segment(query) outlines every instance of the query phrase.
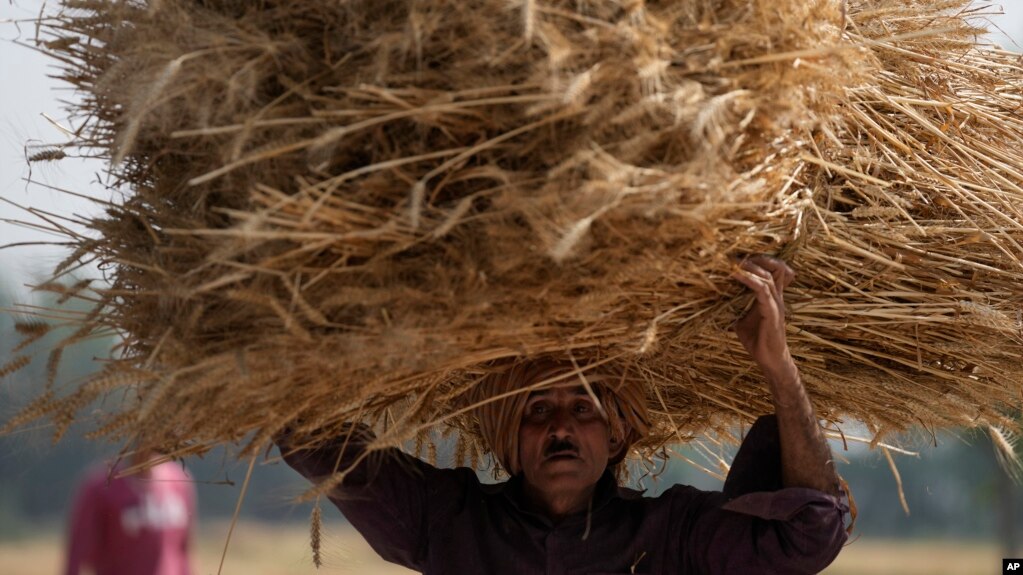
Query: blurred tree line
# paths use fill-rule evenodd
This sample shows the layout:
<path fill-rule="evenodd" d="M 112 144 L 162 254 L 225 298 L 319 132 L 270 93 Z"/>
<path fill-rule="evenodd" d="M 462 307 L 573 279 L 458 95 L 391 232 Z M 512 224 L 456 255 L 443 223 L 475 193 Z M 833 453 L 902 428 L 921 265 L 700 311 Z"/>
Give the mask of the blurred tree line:
<path fill-rule="evenodd" d="M 895 455 L 910 513 L 903 512 L 894 478 L 882 453 L 853 446 L 845 453 L 839 444 L 833 445 L 837 453 L 850 461 L 840 464 L 840 471 L 851 487 L 859 510 L 856 533 L 869 537 L 947 537 L 982 539 L 1019 545 L 1011 528 L 1023 513 L 1023 497 L 1018 486 L 1006 480 L 986 434 L 964 431 L 939 434 L 934 445 L 916 445 L 921 457 Z M 9 538 L 51 527 L 64 519 L 79 478 L 90 466 L 116 455 L 122 446 L 82 438 L 90 428 L 88 421 L 78 422 L 61 441 L 53 445 L 49 425 L 40 421 L 7 437 L 0 437 L 0 538 Z M 257 465 L 241 512 L 245 518 L 279 521 L 306 521 L 309 507 L 294 504 L 292 499 L 306 488 L 305 481 L 281 463 Z M 184 462 L 196 482 L 202 519 L 231 517 L 247 464 L 235 462 L 229 449 L 219 448 L 200 458 L 192 458 Z M 47 351 L 59 338 L 67 336 L 67 329 L 56 329 L 27 349 L 36 356 L 29 366 L 0 380 L 0 423 L 6 421 L 41 390 L 47 378 Z M 115 341 L 94 339 L 65 349 L 56 381 L 59 388 L 82 380 L 99 367 L 96 358 L 106 357 Z M 655 495 L 674 483 L 688 483 L 704 489 L 719 489 L 722 483 L 682 461 L 673 460 L 663 469 L 658 481 L 644 480 L 642 486 Z M 88 310 L 86 303 L 74 299 L 58 304 L 58 294 L 37 293 L 33 302 L 18 302 L 0 288 L 0 309 L 11 309 L 17 302 L 74 313 Z M 11 360 L 10 350 L 22 339 L 13 329 L 17 316 L 4 312 L 0 316 L 0 366 Z M 440 446 L 440 463 L 449 460 L 450 446 Z M 681 449 L 691 458 L 698 459 L 694 449 Z M 336 510 L 327 510 L 328 517 L 340 517 Z M 104 408 L 101 402 L 84 411 Z"/>

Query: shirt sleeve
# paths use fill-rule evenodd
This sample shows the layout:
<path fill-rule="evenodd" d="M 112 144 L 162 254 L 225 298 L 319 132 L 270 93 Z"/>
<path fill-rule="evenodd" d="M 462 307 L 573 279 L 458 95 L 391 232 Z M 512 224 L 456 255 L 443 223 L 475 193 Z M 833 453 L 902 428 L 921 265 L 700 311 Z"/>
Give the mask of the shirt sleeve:
<path fill-rule="evenodd" d="M 328 444 L 314 449 L 294 451 L 286 447 L 281 451 L 286 463 L 312 482 L 317 483 L 333 475 L 334 471 L 350 469 L 341 484 L 329 493 L 329 498 L 383 559 L 419 571 L 424 567 L 431 523 L 436 522 L 439 515 L 429 502 L 448 502 L 464 493 L 468 476 L 458 470 L 440 470 L 397 449 L 387 449 L 366 453 L 366 446 L 375 438 L 370 430 L 362 425 L 353 427 L 351 435 L 345 434 Z"/>
<path fill-rule="evenodd" d="M 69 575 L 78 575 L 86 567 L 91 568 L 95 566 L 102 530 L 100 512 L 100 500 L 99 485 L 97 479 L 90 474 L 80 485 L 73 504 L 69 524 L 66 560 L 64 574 Z"/>
<path fill-rule="evenodd" d="M 754 492 L 775 491 L 783 488 L 781 458 L 780 438 L 776 416 L 772 414 L 759 417 L 748 432 L 733 460 L 723 488 L 724 493 L 731 498 Z"/>
<path fill-rule="evenodd" d="M 834 560 L 846 540 L 845 519 L 849 509 L 845 495 L 837 497 L 816 490 L 803 488 L 782 488 L 779 438 L 775 416 L 763 416 L 755 422 L 735 458 L 722 493 L 711 493 L 702 501 L 692 529 L 687 533 L 693 572 L 708 574 L 731 574 L 752 573 L 775 574 L 818 574 Z"/>
<path fill-rule="evenodd" d="M 707 574 L 735 574 L 750 573 L 773 574 L 817 574 L 834 561 L 846 540 L 845 517 L 849 509 L 844 497 L 835 497 L 816 490 L 801 488 L 787 488 L 780 491 L 752 493 L 728 501 L 723 493 L 707 498 L 705 508 L 689 535 L 695 572 Z"/>

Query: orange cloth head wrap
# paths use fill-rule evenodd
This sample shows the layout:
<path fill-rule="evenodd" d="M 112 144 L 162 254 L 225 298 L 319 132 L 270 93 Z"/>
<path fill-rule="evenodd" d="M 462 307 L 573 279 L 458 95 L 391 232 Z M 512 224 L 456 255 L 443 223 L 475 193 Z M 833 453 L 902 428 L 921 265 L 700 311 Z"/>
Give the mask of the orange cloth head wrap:
<path fill-rule="evenodd" d="M 608 463 L 613 466 L 623 460 L 629 447 L 648 433 L 650 426 L 644 384 L 639 379 L 617 377 L 600 371 L 583 367 L 578 372 L 570 363 L 551 360 L 539 360 L 516 364 L 505 370 L 485 376 L 477 387 L 473 398 L 475 402 L 486 402 L 475 410 L 482 436 L 504 470 L 513 476 L 520 472 L 518 447 L 519 429 L 530 390 L 576 382 L 582 385 L 583 377 L 597 396 L 607 417 L 611 438 L 624 443 L 624 448 Z M 537 388 L 529 387 L 551 380 Z"/>

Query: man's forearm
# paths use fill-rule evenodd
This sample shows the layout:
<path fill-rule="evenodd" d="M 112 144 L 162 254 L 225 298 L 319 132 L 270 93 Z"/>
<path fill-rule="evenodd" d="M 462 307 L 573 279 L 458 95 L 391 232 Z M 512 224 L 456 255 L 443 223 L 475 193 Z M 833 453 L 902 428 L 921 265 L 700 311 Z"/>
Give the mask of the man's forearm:
<path fill-rule="evenodd" d="M 811 488 L 834 495 L 840 492 L 840 484 L 830 449 L 819 424 L 815 412 L 800 378 L 798 369 L 793 361 L 789 360 L 783 368 L 774 373 L 765 373 L 774 403 L 780 436 L 783 484 L 787 487 L 802 487 Z"/>
<path fill-rule="evenodd" d="M 367 426 L 360 424 L 344 426 L 336 438 L 315 448 L 296 449 L 295 439 L 290 432 L 277 436 L 275 442 L 280 450 L 282 457 L 287 464 L 311 482 L 317 484 L 340 472 L 347 472 L 345 484 L 365 484 L 369 466 L 362 465 L 355 469 L 352 468 L 364 458 L 366 447 L 376 437 Z"/>

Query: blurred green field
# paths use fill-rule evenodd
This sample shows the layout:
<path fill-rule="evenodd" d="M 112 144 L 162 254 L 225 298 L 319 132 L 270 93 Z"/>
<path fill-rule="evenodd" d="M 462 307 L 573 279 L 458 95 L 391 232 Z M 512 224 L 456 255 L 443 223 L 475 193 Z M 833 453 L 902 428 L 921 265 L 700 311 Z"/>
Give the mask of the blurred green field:
<path fill-rule="evenodd" d="M 326 564 L 318 570 L 312 565 L 307 528 L 301 525 L 246 522 L 236 526 L 222 571 L 223 575 L 403 575 L 411 572 L 379 560 L 356 532 L 341 524 L 326 524 L 324 528 L 323 558 Z M 1001 573 L 1001 552 L 992 544 L 950 541 L 896 542 L 859 539 L 848 546 L 833 565 L 825 573 L 829 575 L 984 575 Z M 0 575 L 56 575 L 62 567 L 62 538 L 58 532 L 50 532 L 23 539 L 0 541 Z M 197 541 L 196 575 L 211 575 L 217 572 L 228 528 L 226 522 L 204 526 Z"/>

